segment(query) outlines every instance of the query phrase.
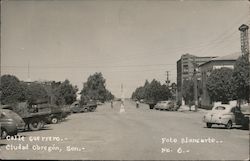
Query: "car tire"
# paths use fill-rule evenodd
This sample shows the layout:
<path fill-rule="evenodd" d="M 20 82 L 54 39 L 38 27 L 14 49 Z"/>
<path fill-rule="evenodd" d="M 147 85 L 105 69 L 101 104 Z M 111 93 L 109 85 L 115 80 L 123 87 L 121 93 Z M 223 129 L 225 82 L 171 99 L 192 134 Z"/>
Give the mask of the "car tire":
<path fill-rule="evenodd" d="M 212 123 L 206 123 L 207 128 L 211 128 L 212 127 Z"/>
<path fill-rule="evenodd" d="M 42 127 L 42 122 L 38 120 L 32 120 L 29 124 L 29 129 L 32 131 L 36 131 L 41 129 Z"/>
<path fill-rule="evenodd" d="M 232 127 L 232 121 L 230 119 L 227 124 L 224 126 L 228 129 L 231 129 Z"/>
<path fill-rule="evenodd" d="M 45 122 L 43 120 L 41 123 L 41 128 L 44 128 L 45 124 Z"/>
<path fill-rule="evenodd" d="M 58 118 L 56 117 L 52 117 L 51 120 L 52 125 L 53 124 L 57 124 L 58 122 Z"/>
<path fill-rule="evenodd" d="M 6 130 L 2 128 L 1 131 L 1 139 L 5 139 L 8 135 L 7 131 Z"/>

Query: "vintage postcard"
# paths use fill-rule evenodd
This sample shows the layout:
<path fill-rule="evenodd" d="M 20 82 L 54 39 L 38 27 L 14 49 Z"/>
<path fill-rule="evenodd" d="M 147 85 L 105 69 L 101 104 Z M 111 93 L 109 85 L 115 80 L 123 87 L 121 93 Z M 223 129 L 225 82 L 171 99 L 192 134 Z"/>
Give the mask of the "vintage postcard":
<path fill-rule="evenodd" d="M 250 1 L 246 0 L 1 0 L 1 7 L 0 102 L 0 160 L 168 160 L 249 160 L 250 77 L 249 50 Z"/>

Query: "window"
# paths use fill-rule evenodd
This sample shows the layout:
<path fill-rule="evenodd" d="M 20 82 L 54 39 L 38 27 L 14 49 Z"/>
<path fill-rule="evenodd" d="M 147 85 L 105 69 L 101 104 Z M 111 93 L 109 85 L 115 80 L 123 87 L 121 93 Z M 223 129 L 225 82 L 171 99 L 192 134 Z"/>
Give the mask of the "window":
<path fill-rule="evenodd" d="M 218 106 L 214 109 L 217 110 L 225 110 L 226 108 L 222 106 Z"/>

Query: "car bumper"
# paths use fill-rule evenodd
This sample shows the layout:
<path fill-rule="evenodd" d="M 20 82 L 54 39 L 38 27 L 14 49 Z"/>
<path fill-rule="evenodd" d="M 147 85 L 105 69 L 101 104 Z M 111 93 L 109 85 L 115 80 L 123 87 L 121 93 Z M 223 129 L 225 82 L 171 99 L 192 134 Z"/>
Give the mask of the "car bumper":
<path fill-rule="evenodd" d="M 228 123 L 228 119 L 226 119 L 220 118 L 222 119 L 216 118 L 213 119 L 209 118 L 203 118 L 203 122 L 208 123 L 216 124 L 225 125 Z"/>

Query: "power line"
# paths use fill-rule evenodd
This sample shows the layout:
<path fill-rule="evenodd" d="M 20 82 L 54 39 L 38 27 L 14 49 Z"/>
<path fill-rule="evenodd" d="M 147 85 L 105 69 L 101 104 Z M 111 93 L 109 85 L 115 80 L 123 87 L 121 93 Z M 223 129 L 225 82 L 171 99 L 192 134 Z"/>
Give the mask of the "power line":
<path fill-rule="evenodd" d="M 125 65 L 109 66 L 76 66 L 78 65 L 73 66 L 69 65 L 71 66 L 32 66 L 32 68 L 107 68 L 122 67 L 146 67 L 153 66 L 151 67 L 160 66 L 164 66 L 166 65 L 171 66 L 176 64 L 171 64 L 167 63 L 165 64 L 148 64 L 132 65 Z M 6 66 L 2 66 L 0 67 L 9 68 L 27 68 L 27 66 L 9 65 L 4 65 Z"/>

